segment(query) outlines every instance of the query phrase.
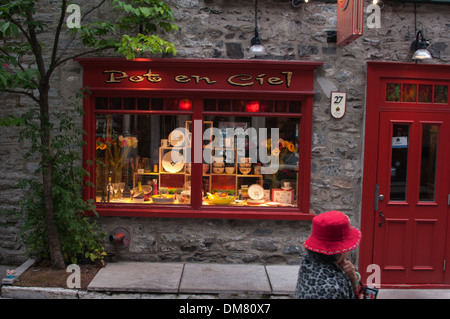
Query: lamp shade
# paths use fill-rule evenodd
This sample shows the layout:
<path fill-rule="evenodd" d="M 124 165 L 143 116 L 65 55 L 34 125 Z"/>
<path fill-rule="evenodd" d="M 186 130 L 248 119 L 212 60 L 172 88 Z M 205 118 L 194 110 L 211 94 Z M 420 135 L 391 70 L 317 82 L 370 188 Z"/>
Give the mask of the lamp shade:
<path fill-rule="evenodd" d="M 254 44 L 256 45 L 252 45 L 249 50 L 249 53 L 252 54 L 259 56 L 261 55 L 265 55 L 265 47 L 260 44 Z"/>
<path fill-rule="evenodd" d="M 430 53 L 427 49 L 419 49 L 413 54 L 412 58 L 413 60 L 417 60 L 432 59 L 432 55 Z"/>

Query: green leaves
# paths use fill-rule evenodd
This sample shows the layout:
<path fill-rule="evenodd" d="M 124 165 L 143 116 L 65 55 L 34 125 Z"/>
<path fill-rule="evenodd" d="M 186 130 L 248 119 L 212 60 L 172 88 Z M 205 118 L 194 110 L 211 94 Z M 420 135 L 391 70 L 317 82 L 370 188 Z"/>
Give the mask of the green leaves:
<path fill-rule="evenodd" d="M 114 22 L 102 21 L 96 21 L 88 24 L 82 23 L 80 28 L 69 29 L 68 32 L 79 36 L 85 46 L 100 49 L 98 50 L 112 48 L 117 52 L 122 54 L 128 59 L 134 59 L 138 54 L 142 55 L 146 53 L 154 54 L 163 53 L 176 54 L 176 50 L 174 45 L 163 38 L 169 32 L 177 31 L 178 27 L 172 23 L 174 21 L 172 9 L 163 1 L 147 0 L 136 0 L 127 2 L 118 0 L 112 0 L 113 7 L 118 14 L 118 18 Z"/>
<path fill-rule="evenodd" d="M 94 262 L 102 262 L 105 256 L 102 241 L 105 236 L 92 218 L 84 214 L 89 211 L 95 212 L 95 206 L 92 200 L 85 201 L 82 196 L 82 190 L 85 185 L 86 170 L 78 164 L 80 160 L 80 149 L 83 144 L 82 136 L 85 134 L 83 130 L 78 128 L 73 120 L 79 117 L 82 111 L 81 107 L 73 107 L 72 113 L 61 112 L 56 115 L 52 125 L 52 135 L 51 150 L 53 155 L 51 159 L 52 181 L 52 192 L 55 217 L 54 221 L 57 227 L 63 255 L 66 262 L 77 263 L 80 258 L 86 258 Z M 45 214 L 42 183 L 35 179 L 29 179 L 21 182 L 18 186 L 24 190 L 24 195 L 20 202 L 21 208 L 24 212 L 24 225 L 22 231 L 22 236 L 26 245 L 32 253 L 45 258 L 49 256 L 49 251 L 46 228 L 44 223 Z M 21 118 L 23 126 L 21 138 L 29 140 L 31 145 L 28 156 L 37 155 L 43 151 L 40 137 L 42 133 L 39 129 L 39 114 L 35 110 L 31 110 Z M 43 166 L 41 161 L 35 174 L 41 174 Z"/>
<path fill-rule="evenodd" d="M 147 36 L 140 34 L 136 37 L 131 37 L 127 35 L 123 35 L 121 43 L 117 44 L 116 50 L 123 55 L 128 59 L 134 59 L 138 55 L 143 55 L 147 52 L 150 52 L 151 54 L 164 53 L 176 54 L 176 50 L 175 46 L 171 43 L 164 40 L 157 36 L 153 35 Z"/>
<path fill-rule="evenodd" d="M 0 126 L 6 126 L 4 127 L 14 126 L 18 126 L 25 123 L 21 117 L 15 117 L 11 115 L 10 115 L 5 118 L 0 118 Z"/>

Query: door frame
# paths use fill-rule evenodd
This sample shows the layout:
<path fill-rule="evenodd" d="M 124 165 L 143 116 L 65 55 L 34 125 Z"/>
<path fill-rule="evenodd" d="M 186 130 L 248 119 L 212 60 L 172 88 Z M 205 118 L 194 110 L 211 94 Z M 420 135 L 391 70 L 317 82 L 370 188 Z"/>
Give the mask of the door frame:
<path fill-rule="evenodd" d="M 363 234 L 359 251 L 359 270 L 364 284 L 367 278 L 372 272 L 366 272 L 367 268 L 372 262 L 374 238 L 374 229 L 377 218 L 375 210 L 375 190 L 377 179 L 377 170 L 372 167 L 377 167 L 378 155 L 378 148 L 380 107 L 382 102 L 381 89 L 382 78 L 412 79 L 444 81 L 450 81 L 450 65 L 446 64 L 442 64 L 382 62 L 367 62 L 366 106 L 365 111 L 364 144 L 363 177 L 361 209 L 361 230 Z M 444 272 L 444 280 L 442 284 L 401 285 L 402 289 L 403 288 L 442 288 L 450 288 L 450 265 L 447 265 L 447 271 Z M 448 244 L 445 251 L 446 260 L 450 262 L 450 244 Z M 450 216 L 448 220 L 446 241 L 450 240 Z M 395 285 L 383 286 L 381 287 L 390 287 L 395 288 L 401 286 Z M 448 104 L 444 109 L 450 111 Z"/>

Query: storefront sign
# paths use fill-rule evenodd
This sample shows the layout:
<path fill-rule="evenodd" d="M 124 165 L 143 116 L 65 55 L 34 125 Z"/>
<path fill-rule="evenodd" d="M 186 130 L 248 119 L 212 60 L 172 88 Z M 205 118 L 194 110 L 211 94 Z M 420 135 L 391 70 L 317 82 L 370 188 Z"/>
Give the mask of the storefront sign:
<path fill-rule="evenodd" d="M 337 45 L 345 46 L 352 42 L 363 34 L 363 26 L 364 4 L 364 0 L 337 0 Z"/>
<path fill-rule="evenodd" d="M 130 61 L 123 59 L 110 59 L 80 58 L 79 60 L 84 67 L 84 85 L 91 89 L 112 90 L 116 92 L 123 90 L 156 90 L 167 91 L 171 90 L 215 92 L 239 90 L 244 92 L 284 92 L 298 95 L 299 93 L 313 95 L 314 91 L 313 82 L 314 69 L 322 63 L 311 61 L 268 61 L 230 60 L 210 59 L 137 59 Z"/>
<path fill-rule="evenodd" d="M 226 83 L 232 86 L 243 87 L 247 87 L 257 85 L 261 86 L 267 83 L 268 85 L 277 86 L 284 85 L 288 89 L 291 85 L 293 72 L 289 71 L 282 71 L 278 76 L 269 76 L 265 73 L 259 74 L 255 76 L 248 74 L 237 74 L 229 76 L 226 80 Z M 106 70 L 102 72 L 107 75 L 105 82 L 111 84 L 118 83 L 127 80 L 133 83 L 137 83 L 145 81 L 149 83 L 158 83 L 163 81 L 163 77 L 158 73 L 154 73 L 150 68 L 145 74 L 139 75 L 129 75 L 126 71 L 118 70 Z M 192 83 L 198 84 L 201 82 L 210 85 L 218 84 L 219 81 L 211 78 L 209 76 L 179 74 L 174 76 L 173 80 L 177 83 L 181 84 Z"/>

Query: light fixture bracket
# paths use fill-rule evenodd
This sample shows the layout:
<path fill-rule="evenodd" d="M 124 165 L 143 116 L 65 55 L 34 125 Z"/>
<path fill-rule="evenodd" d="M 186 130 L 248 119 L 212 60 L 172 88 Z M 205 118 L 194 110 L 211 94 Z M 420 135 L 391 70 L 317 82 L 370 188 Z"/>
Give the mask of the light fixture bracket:
<path fill-rule="evenodd" d="M 421 30 L 419 30 L 416 35 L 416 39 L 412 42 L 410 48 L 412 52 L 414 52 L 412 59 L 416 61 L 417 64 L 417 60 L 431 59 L 432 57 L 431 53 L 427 50 L 427 49 L 430 44 L 430 42 L 424 38 L 423 34 Z"/>
<path fill-rule="evenodd" d="M 419 30 L 416 35 L 416 39 L 411 43 L 411 51 L 416 51 L 420 49 L 426 49 L 430 44 L 430 42 L 424 38 L 423 34 L 421 30 Z"/>

